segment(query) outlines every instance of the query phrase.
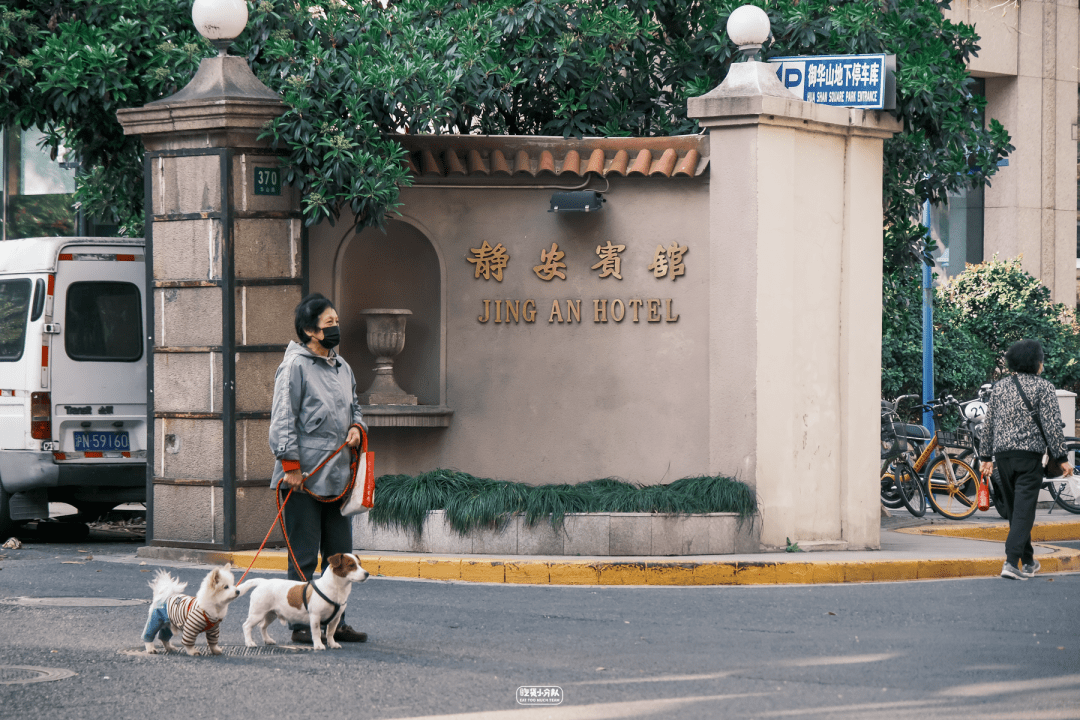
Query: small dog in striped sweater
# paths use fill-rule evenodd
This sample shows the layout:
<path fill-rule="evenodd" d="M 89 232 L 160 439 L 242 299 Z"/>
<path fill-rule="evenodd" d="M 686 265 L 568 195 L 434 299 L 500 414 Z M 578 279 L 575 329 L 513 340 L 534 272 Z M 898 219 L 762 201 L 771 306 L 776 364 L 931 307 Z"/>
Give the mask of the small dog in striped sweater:
<path fill-rule="evenodd" d="M 181 634 L 181 642 L 188 654 L 193 656 L 199 654 L 194 644 L 198 634 L 205 632 L 210 653 L 220 655 L 222 651 L 218 644 L 221 622 L 226 615 L 229 604 L 243 594 L 235 585 L 233 576 L 226 565 L 214 569 L 205 577 L 196 596 L 192 597 L 182 594 L 188 583 L 182 583 L 164 570 L 159 569 L 150 585 L 153 592 L 153 598 L 143 636 L 146 652 L 152 654 L 157 652 L 154 644 L 155 638 L 160 637 L 165 651 L 173 650 L 170 640 L 175 633 Z"/>

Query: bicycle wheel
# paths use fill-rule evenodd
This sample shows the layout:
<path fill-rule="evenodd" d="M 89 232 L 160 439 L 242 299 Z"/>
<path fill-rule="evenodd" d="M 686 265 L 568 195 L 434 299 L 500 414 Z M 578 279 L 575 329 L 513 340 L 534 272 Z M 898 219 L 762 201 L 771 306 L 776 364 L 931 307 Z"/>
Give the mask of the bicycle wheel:
<path fill-rule="evenodd" d="M 926 501 L 921 482 L 917 474 L 907 462 L 899 462 L 894 467 L 896 480 L 895 484 L 903 504 L 914 517 L 922 517 L 926 511 Z"/>
<path fill-rule="evenodd" d="M 961 519 L 971 516 L 977 509 L 977 497 L 978 483 L 976 473 L 968 464 L 957 458 L 949 457 L 939 457 L 930 464 L 924 477 L 928 491 L 928 499 L 931 505 L 939 514 L 951 519 Z M 946 469 L 946 461 L 950 466 L 954 479 L 949 479 Z"/>
<path fill-rule="evenodd" d="M 1074 466 L 1073 472 L 1071 476 L 1047 479 L 1046 484 L 1055 502 L 1064 509 L 1073 513 L 1080 514 L 1080 471 Z M 1070 443 L 1066 445 L 1070 464 L 1075 464 L 1080 457 L 1080 444 Z"/>
<path fill-rule="evenodd" d="M 895 474 L 893 463 L 889 462 L 883 464 L 880 481 L 881 486 L 880 491 L 881 502 L 886 508 L 897 509 L 903 506 L 903 502 L 895 485 Z"/>

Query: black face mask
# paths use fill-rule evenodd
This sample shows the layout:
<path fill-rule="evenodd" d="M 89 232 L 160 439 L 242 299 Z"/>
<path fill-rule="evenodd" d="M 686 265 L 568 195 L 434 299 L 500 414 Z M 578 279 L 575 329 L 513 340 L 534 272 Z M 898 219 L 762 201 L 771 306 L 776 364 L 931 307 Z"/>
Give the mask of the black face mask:
<path fill-rule="evenodd" d="M 338 345 L 340 341 L 340 332 L 338 326 L 332 326 L 323 329 L 324 337 L 318 342 L 326 349 L 332 349 Z"/>

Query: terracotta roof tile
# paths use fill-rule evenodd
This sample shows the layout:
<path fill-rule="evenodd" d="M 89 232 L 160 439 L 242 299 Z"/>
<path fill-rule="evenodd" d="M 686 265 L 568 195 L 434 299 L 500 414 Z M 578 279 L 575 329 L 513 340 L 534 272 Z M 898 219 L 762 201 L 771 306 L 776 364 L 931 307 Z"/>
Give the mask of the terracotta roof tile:
<path fill-rule="evenodd" d="M 491 154 L 491 169 L 493 174 L 503 174 L 510 175 L 511 171 L 506 158 L 502 151 L 498 149 L 494 149 Z"/>
<path fill-rule="evenodd" d="M 531 163 L 529 155 L 525 150 L 519 150 L 516 155 L 514 173 L 523 173 L 534 174 L 531 169 Z"/>
<path fill-rule="evenodd" d="M 443 154 L 443 158 L 445 165 L 447 175 L 467 175 L 468 173 L 461 160 L 453 149 L 446 149 Z"/>
<path fill-rule="evenodd" d="M 694 177 L 704 174 L 709 164 L 707 136 L 698 135 L 640 138 L 574 138 L 521 136 L 434 135 L 393 135 L 408 153 L 404 164 L 414 175 L 447 177 L 452 176 L 528 175 L 534 177 L 541 174 L 586 176 L 590 173 L 603 176 Z"/>
<path fill-rule="evenodd" d="M 700 157 L 698 151 L 694 150 L 690 150 L 676 168 L 674 174 L 677 176 L 693 176 L 696 174 L 695 170 L 699 163 Z"/>
<path fill-rule="evenodd" d="M 478 151 L 474 147 L 468 151 L 467 162 L 468 174 L 478 174 L 488 175 L 489 171 L 485 165 Z"/>
<path fill-rule="evenodd" d="M 631 174 L 637 174 L 648 175 L 652 165 L 652 155 L 648 149 L 641 149 L 629 171 Z"/>
<path fill-rule="evenodd" d="M 577 150 L 569 150 L 563 160 L 561 169 L 559 171 L 560 175 L 565 173 L 582 174 L 580 171 L 580 156 Z"/>
<path fill-rule="evenodd" d="M 653 163 L 649 173 L 650 176 L 661 175 L 669 178 L 673 174 L 677 160 L 677 154 L 674 148 L 667 148 L 659 159 Z"/>
<path fill-rule="evenodd" d="M 443 171 L 442 167 L 435 158 L 434 155 L 430 149 L 426 149 L 421 152 L 421 170 L 424 175 L 435 175 L 439 176 L 443 175 Z"/>
<path fill-rule="evenodd" d="M 544 150 L 540 153 L 538 166 L 536 175 L 542 172 L 549 172 L 555 175 L 555 164 L 553 155 L 549 150 Z"/>
<path fill-rule="evenodd" d="M 605 174 L 605 175 L 613 173 L 625 175 L 628 175 L 629 155 L 625 149 L 619 149 L 615 154 Z"/>

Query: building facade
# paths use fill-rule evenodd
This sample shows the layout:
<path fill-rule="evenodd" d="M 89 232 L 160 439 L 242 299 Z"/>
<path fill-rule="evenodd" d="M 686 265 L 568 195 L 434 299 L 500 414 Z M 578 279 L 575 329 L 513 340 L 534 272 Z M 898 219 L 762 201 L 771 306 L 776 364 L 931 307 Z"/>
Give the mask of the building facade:
<path fill-rule="evenodd" d="M 979 90 L 986 94 L 988 117 L 998 119 L 1010 133 L 1015 150 L 985 190 L 966 194 L 935 214 L 935 232 L 948 252 L 949 274 L 963 269 L 964 262 L 1023 256 L 1023 267 L 1050 288 L 1055 301 L 1073 305 L 1077 302 L 1077 269 L 1080 265 L 1080 208 L 1077 203 L 1077 188 L 1080 175 L 1077 138 L 1080 14 L 1076 0 L 955 0 L 945 16 L 974 26 L 981 37 L 979 54 L 968 64 Z"/>

